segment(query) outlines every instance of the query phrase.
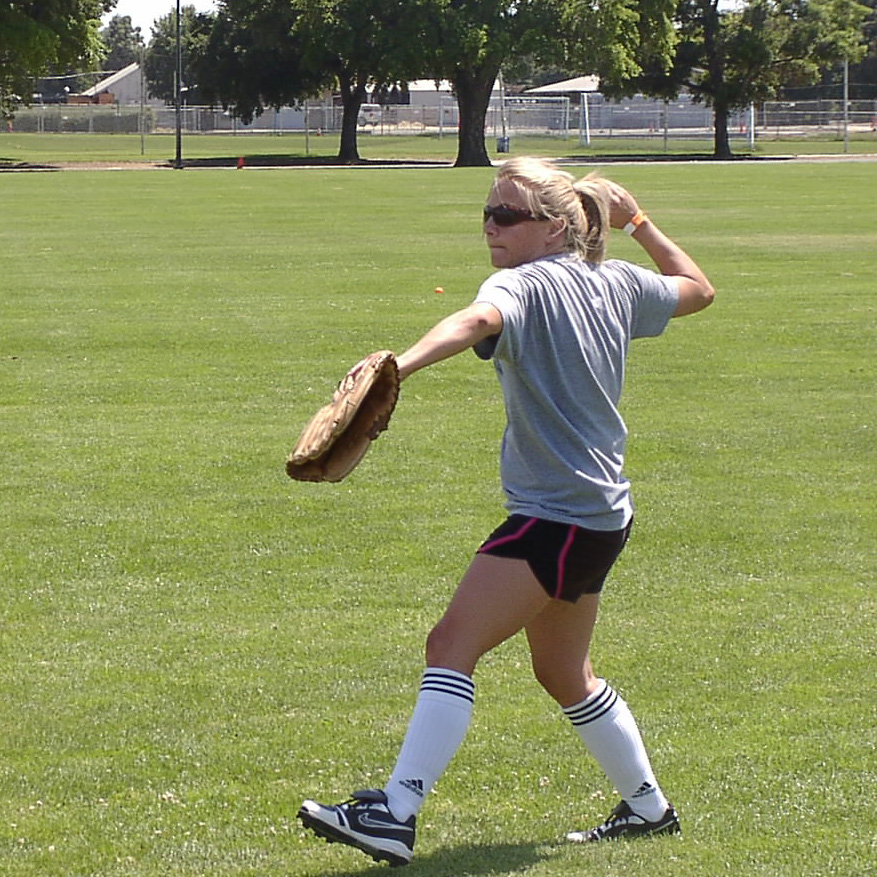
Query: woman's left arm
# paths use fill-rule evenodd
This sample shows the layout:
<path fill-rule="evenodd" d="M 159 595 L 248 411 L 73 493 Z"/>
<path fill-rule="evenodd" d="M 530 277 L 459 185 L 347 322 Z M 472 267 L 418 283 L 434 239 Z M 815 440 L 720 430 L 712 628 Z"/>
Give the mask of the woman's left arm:
<path fill-rule="evenodd" d="M 644 249 L 661 273 L 676 278 L 679 295 L 678 304 L 673 316 L 679 317 L 695 313 L 710 305 L 715 297 L 715 290 L 708 278 L 692 257 L 658 228 L 640 209 L 636 201 L 628 191 L 616 183 L 607 181 L 611 197 L 609 205 L 610 225 L 614 228 L 625 228 Z"/>
<path fill-rule="evenodd" d="M 397 358 L 400 376 L 403 380 L 414 372 L 466 350 L 485 338 L 497 334 L 502 330 L 503 322 L 501 314 L 493 305 L 477 302 L 448 316 L 437 324 L 416 343 Z"/>

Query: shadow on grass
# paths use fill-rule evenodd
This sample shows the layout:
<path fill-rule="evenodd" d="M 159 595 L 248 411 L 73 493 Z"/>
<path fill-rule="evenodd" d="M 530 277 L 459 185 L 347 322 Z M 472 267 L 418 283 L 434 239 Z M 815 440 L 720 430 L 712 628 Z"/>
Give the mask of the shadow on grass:
<path fill-rule="evenodd" d="M 584 161 L 596 163 L 619 163 L 642 162 L 657 163 L 719 162 L 782 161 L 787 161 L 795 157 L 787 155 L 767 156 L 748 153 L 734 154 L 726 158 L 719 158 L 709 153 L 620 153 L 602 153 L 574 155 L 569 155 L 556 159 L 557 163 L 580 163 Z"/>
<path fill-rule="evenodd" d="M 249 155 L 245 154 L 214 157 L 187 157 L 182 160 L 182 169 L 238 168 L 350 167 L 365 168 L 419 167 L 432 168 L 453 166 L 453 161 L 442 159 L 394 159 L 390 158 L 372 159 L 361 158 L 355 161 L 342 161 L 336 156 L 313 156 L 290 154 L 265 154 Z M 136 166 L 150 166 L 157 169 L 173 169 L 174 159 L 131 159 L 66 161 L 35 163 L 0 157 L 0 172 L 55 171 L 70 168 L 90 168 Z M 619 153 L 573 154 L 554 158 L 558 164 L 649 162 L 662 163 L 713 162 L 718 160 L 712 154 L 694 153 Z M 792 156 L 767 156 L 748 154 L 733 155 L 724 161 L 788 161 Z"/>
<path fill-rule="evenodd" d="M 365 873 L 378 877 L 388 875 L 412 877 L 487 877 L 491 875 L 505 875 L 527 870 L 547 858 L 549 847 L 532 843 L 512 844 L 506 843 L 442 848 L 431 854 L 415 856 L 411 864 L 401 869 L 383 863 L 378 865 L 364 856 L 362 868 L 342 872 L 330 871 L 316 871 L 311 873 L 311 877 L 319 877 L 323 874 L 330 874 L 334 877 L 361 877 Z"/>
<path fill-rule="evenodd" d="M 341 161 L 335 156 L 308 156 L 284 154 L 261 154 L 249 156 L 245 152 L 243 156 L 204 158 L 188 158 L 183 160 L 184 166 L 194 168 L 237 167 L 242 157 L 244 167 L 330 167 L 343 166 L 362 167 L 423 166 L 428 167 L 447 166 L 450 162 L 442 160 L 416 159 L 361 159 L 354 161 Z"/>
<path fill-rule="evenodd" d="M 60 170 L 59 167 L 47 164 L 43 164 L 23 162 L 16 159 L 7 159 L 0 156 L 0 172 L 29 171 L 27 170 L 38 171 Z"/>
<path fill-rule="evenodd" d="M 371 167 L 375 168 L 402 167 L 449 167 L 453 162 L 437 159 L 360 159 L 356 161 L 341 161 L 335 156 L 307 156 L 283 154 L 264 154 L 227 156 L 204 158 L 183 158 L 182 169 L 217 168 L 272 168 L 295 167 Z M 137 166 L 149 166 L 159 169 L 170 169 L 174 167 L 174 159 L 133 159 L 97 160 L 85 158 L 78 160 L 38 163 L 0 157 L 0 172 L 55 171 L 71 168 L 89 168 Z"/>

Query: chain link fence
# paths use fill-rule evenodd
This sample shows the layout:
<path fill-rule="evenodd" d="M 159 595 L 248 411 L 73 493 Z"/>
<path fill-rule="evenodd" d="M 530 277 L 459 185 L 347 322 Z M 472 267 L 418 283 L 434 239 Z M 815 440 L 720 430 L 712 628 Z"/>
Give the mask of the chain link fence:
<path fill-rule="evenodd" d="M 684 97 L 671 101 L 655 101 L 640 96 L 613 102 L 596 93 L 574 98 L 537 98 L 511 97 L 491 104 L 487 114 L 485 135 L 499 138 L 545 136 L 580 139 L 657 138 L 713 139 L 713 111 Z M 845 113 L 842 100 L 771 102 L 730 115 L 729 134 L 737 138 L 843 137 L 845 132 L 868 135 L 877 132 L 877 100 L 849 101 Z M 176 130 L 176 113 L 174 107 L 48 104 L 19 110 L 7 130 L 28 133 L 168 133 Z M 246 126 L 230 113 L 211 107 L 183 106 L 180 125 L 185 133 L 272 134 L 298 133 L 329 134 L 341 132 L 342 108 L 326 101 L 268 111 Z M 460 115 L 455 99 L 443 95 L 437 104 L 426 106 L 364 104 L 358 116 L 359 133 L 377 136 L 410 135 L 457 136 Z"/>

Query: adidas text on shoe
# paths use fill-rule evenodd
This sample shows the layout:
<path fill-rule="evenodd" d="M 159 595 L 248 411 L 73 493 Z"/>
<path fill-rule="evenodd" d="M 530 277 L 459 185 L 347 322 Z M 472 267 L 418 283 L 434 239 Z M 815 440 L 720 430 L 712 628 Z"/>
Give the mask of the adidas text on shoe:
<path fill-rule="evenodd" d="M 633 812 L 627 802 L 622 801 L 610 814 L 604 823 L 590 830 L 569 832 L 566 840 L 577 843 L 596 842 L 612 839 L 678 833 L 681 829 L 675 809 L 670 804 L 661 818 L 655 821 L 649 821 Z"/>
<path fill-rule="evenodd" d="M 311 800 L 304 801 L 297 814 L 304 826 L 329 842 L 338 842 L 360 849 L 377 861 L 386 861 L 392 866 L 409 864 L 413 856 L 416 817 L 412 816 L 404 823 L 397 820 L 389 809 L 384 791 L 371 789 L 354 792 L 350 800 L 338 805 L 323 805 Z"/>

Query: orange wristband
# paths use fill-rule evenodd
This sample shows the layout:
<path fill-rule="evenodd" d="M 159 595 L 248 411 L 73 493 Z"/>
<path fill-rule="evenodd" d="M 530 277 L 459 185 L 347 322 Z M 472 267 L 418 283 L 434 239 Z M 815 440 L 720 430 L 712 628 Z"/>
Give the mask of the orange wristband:
<path fill-rule="evenodd" d="M 641 225 L 647 218 L 646 214 L 640 209 L 622 229 L 629 235 L 632 235 Z"/>

